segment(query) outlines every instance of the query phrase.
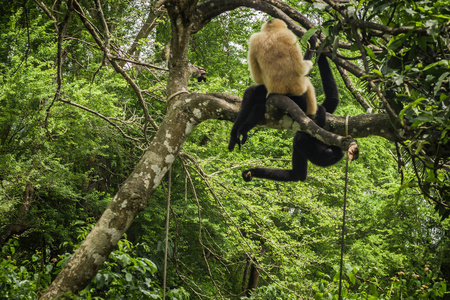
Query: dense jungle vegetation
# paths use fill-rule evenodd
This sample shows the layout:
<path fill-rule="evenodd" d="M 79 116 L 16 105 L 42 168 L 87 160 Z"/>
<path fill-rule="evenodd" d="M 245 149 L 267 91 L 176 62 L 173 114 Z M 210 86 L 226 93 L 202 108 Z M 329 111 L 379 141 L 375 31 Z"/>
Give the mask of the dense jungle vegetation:
<path fill-rule="evenodd" d="M 338 299 L 339 266 L 346 160 L 325 169 L 310 164 L 307 181 L 288 183 L 256 179 L 244 183 L 240 173 L 248 166 L 291 167 L 293 131 L 270 128 L 271 124 L 253 129 L 246 144 L 230 153 L 227 149 L 230 131 L 245 89 L 253 84 L 247 64 L 248 38 L 274 16 L 288 21 L 304 51 L 308 37 L 316 33 L 320 44 L 318 52 L 327 55 L 339 88 L 340 103 L 335 115 L 353 122 L 361 156 L 349 163 L 342 299 L 450 299 L 447 286 L 450 279 L 450 123 L 450 42 L 450 1 L 326 0 L 322 1 L 178 0 L 157 1 L 111 0 L 2 0 L 0 10 L 0 299 L 52 299 L 56 295 L 74 299 L 307 299 Z M 369 134 L 359 134 L 356 116 L 388 117 L 383 128 L 368 127 Z M 316 65 L 310 75 L 320 105 L 325 97 Z M 387 136 L 385 128 L 391 128 L 395 136 Z M 209 107 L 215 102 L 221 110 Z"/>

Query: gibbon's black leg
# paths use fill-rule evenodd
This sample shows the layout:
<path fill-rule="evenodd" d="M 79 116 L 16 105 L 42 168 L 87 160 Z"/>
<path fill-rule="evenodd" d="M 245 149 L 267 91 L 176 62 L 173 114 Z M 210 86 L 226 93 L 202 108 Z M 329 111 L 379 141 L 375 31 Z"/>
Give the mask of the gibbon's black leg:
<path fill-rule="evenodd" d="M 304 157 L 305 157 L 315 165 L 325 167 L 330 166 L 336 163 L 341 160 L 344 155 L 343 151 L 340 147 L 327 145 L 306 133 L 302 132 L 296 132 L 294 147 L 297 147 L 299 153 Z M 306 177 L 307 170 L 304 171 Z"/>
<path fill-rule="evenodd" d="M 247 139 L 247 133 L 258 124 L 263 122 L 265 117 L 264 116 L 266 109 L 266 100 L 267 90 L 264 85 L 254 85 L 247 88 L 244 94 L 240 110 L 232 128 L 228 147 L 229 151 L 233 150 L 236 144 L 238 144 L 240 150 L 241 145 L 245 143 Z"/>
<path fill-rule="evenodd" d="M 307 166 L 308 160 L 303 155 L 299 149 L 296 145 L 297 144 L 296 140 L 297 134 L 302 133 L 297 131 L 293 144 L 292 169 L 286 169 L 264 168 L 253 168 L 242 172 L 242 176 L 244 180 L 248 182 L 254 177 L 267 179 L 271 180 L 282 181 L 305 181 L 307 173 Z"/>

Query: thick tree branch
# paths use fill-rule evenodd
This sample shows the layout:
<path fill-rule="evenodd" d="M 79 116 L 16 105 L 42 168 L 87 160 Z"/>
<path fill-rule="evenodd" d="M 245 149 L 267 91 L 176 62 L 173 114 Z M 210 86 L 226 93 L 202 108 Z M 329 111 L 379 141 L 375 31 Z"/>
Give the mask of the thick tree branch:
<path fill-rule="evenodd" d="M 330 144 L 336 144 L 340 146 L 348 144 L 349 141 L 344 141 L 343 139 L 328 135 L 330 133 L 339 135 L 342 137 L 346 135 L 346 117 L 327 114 L 327 124 L 324 129 L 329 132 L 323 132 L 324 130 L 317 129 L 315 123 L 307 116 L 302 112 L 291 112 L 285 107 L 271 103 L 279 100 L 273 99 L 268 102 L 268 110 L 264 127 L 276 129 L 285 129 L 297 131 L 299 130 L 307 132 Z M 201 122 L 210 119 L 216 119 L 234 122 L 240 108 L 241 102 L 241 98 L 224 94 L 212 93 L 214 94 L 191 94 L 187 96 L 186 100 L 188 104 L 185 108 L 193 114 L 196 122 Z M 361 115 L 348 117 L 348 134 L 355 138 L 361 138 L 374 135 L 382 137 L 390 141 L 402 141 L 407 139 L 411 132 L 404 132 L 401 138 L 399 133 L 394 129 L 387 114 L 363 114 Z M 183 104 L 179 101 L 177 105 Z"/>
<path fill-rule="evenodd" d="M 197 8 L 199 18 L 200 18 L 195 26 L 195 32 L 199 30 L 209 22 L 213 18 L 221 14 L 239 7 L 247 7 L 264 12 L 273 17 L 281 19 L 285 21 L 290 29 L 298 36 L 302 36 L 307 30 L 307 29 L 315 27 L 308 19 L 299 13 L 294 14 L 294 9 L 287 5 L 277 7 L 268 1 L 258 0 L 210 0 L 198 5 Z M 300 26 L 292 20 L 299 22 L 302 26 Z"/>
<path fill-rule="evenodd" d="M 334 145 L 346 150 L 349 148 L 350 144 L 357 143 L 350 136 L 340 136 L 327 131 L 320 127 L 299 108 L 291 99 L 284 95 L 276 94 L 272 94 L 268 96 L 267 104 L 268 110 L 266 114 L 271 118 L 278 119 L 278 123 L 282 124 L 286 123 L 287 124 L 282 126 L 291 126 L 293 120 L 295 120 L 300 128 L 297 130 L 305 132 L 328 145 Z M 272 106 L 280 110 L 281 112 L 289 114 L 290 118 L 284 118 L 279 116 L 276 112 L 272 110 Z"/>

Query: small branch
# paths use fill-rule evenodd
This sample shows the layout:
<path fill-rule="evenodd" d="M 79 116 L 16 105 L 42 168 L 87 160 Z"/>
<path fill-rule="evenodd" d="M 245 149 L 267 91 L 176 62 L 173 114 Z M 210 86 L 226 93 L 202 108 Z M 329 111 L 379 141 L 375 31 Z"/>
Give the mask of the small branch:
<path fill-rule="evenodd" d="M 340 14 L 343 18 L 345 23 L 356 26 L 356 27 L 365 29 L 366 28 L 382 32 L 382 33 L 395 36 L 403 33 L 407 33 L 413 31 L 417 35 L 427 35 L 427 32 L 425 28 L 418 28 L 411 26 L 397 27 L 395 28 L 380 24 L 361 20 L 356 19 L 352 17 L 348 17 L 347 10 L 338 3 L 333 0 L 322 0 L 329 5 Z M 307 2 L 312 2 L 311 0 Z"/>
<path fill-rule="evenodd" d="M 118 125 L 113 122 L 107 117 L 95 111 L 84 106 L 71 101 L 60 98 L 59 101 L 63 102 L 82 109 L 95 115 L 103 119 L 119 130 L 122 135 L 126 138 L 137 142 L 140 142 L 140 140 L 132 137 L 126 134 Z"/>
<path fill-rule="evenodd" d="M 209 252 L 213 252 L 203 243 L 202 234 L 203 231 L 202 222 L 201 207 L 195 188 L 194 184 L 185 164 L 184 159 L 180 158 L 181 161 L 186 175 L 188 177 L 194 197 L 197 203 L 197 209 L 199 221 L 199 231 L 198 238 L 199 242 L 202 247 L 202 255 L 205 261 L 206 267 L 207 265 L 208 274 L 210 277 L 213 283 L 221 298 L 223 299 L 223 297 L 211 271 L 211 269 L 207 259 L 205 249 L 208 249 Z"/>
<path fill-rule="evenodd" d="M 392 108 L 389 103 L 380 90 L 379 90 L 377 85 L 375 85 L 375 83 L 371 81 L 368 82 L 368 83 L 371 89 L 376 93 L 383 103 L 386 110 L 386 111 L 393 121 L 394 122 L 394 126 L 397 126 L 401 124 L 401 122 L 399 118 L 395 112 Z"/>
<path fill-rule="evenodd" d="M 357 90 L 352 81 L 349 77 L 346 71 L 346 70 L 339 66 L 337 66 L 337 68 L 347 88 L 362 107 L 367 111 L 371 106 Z"/>
<path fill-rule="evenodd" d="M 367 73 L 370 73 L 369 62 L 368 64 L 366 50 L 365 51 L 364 46 L 362 43 L 360 36 L 358 32 L 358 28 L 354 25 L 352 25 L 351 28 L 356 42 L 358 46 L 360 52 L 362 56 L 362 60 L 364 65 L 364 68 Z"/>
<path fill-rule="evenodd" d="M 111 64 L 118 73 L 122 75 L 127 82 L 128 82 L 135 92 L 141 104 L 146 122 L 151 124 L 155 129 L 158 129 L 158 125 L 156 123 L 150 115 L 145 101 L 142 95 L 141 89 L 139 87 L 133 80 L 119 65 L 111 56 L 107 47 L 109 46 L 108 37 L 106 37 L 107 40 L 104 44 L 100 37 L 97 33 L 94 27 L 91 22 L 87 19 L 82 9 L 77 0 L 73 0 L 76 13 L 78 14 L 81 20 L 96 42 L 99 47 L 100 47 L 107 57 Z M 103 21 L 102 21 L 105 30 L 105 34 L 109 34 L 107 27 L 106 20 L 105 20 L 101 9 L 99 9 L 99 13 Z"/>
<path fill-rule="evenodd" d="M 43 2 L 38 0 L 34 0 L 35 2 L 44 12 L 54 23 L 56 33 L 57 31 L 58 33 L 57 21 L 55 17 L 46 6 Z"/>
<path fill-rule="evenodd" d="M 159 1 L 152 10 L 149 14 L 147 19 L 142 27 L 136 36 L 132 44 L 128 50 L 126 52 L 126 56 L 130 56 L 129 57 L 133 56 L 138 46 L 141 39 L 147 38 L 150 33 L 154 28 L 157 24 L 156 19 L 162 14 L 163 10 L 163 5 L 164 1 Z M 123 60 L 120 64 L 119 62 L 120 67 L 124 66 L 127 60 Z"/>
<path fill-rule="evenodd" d="M 147 63 L 142 62 L 126 58 L 115 56 L 110 56 L 111 59 L 115 60 L 119 60 L 124 62 L 128 62 L 134 64 L 144 66 L 155 69 L 165 71 L 169 71 L 169 69 L 162 67 L 161 67 Z M 123 67 L 124 63 L 119 63 L 119 66 Z"/>

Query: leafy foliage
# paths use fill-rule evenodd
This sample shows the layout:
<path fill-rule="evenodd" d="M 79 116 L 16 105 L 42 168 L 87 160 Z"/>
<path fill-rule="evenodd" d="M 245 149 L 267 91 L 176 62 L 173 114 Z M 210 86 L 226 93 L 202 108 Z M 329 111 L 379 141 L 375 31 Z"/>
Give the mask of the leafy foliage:
<path fill-rule="evenodd" d="M 139 248 L 143 248 L 145 253 L 149 248 L 144 244 L 133 245 L 130 241 L 123 239 L 118 243 L 117 250 L 112 252 L 109 259 L 98 273 L 93 281 L 77 296 L 72 296 L 73 299 L 130 299 L 160 299 L 162 293 L 156 277 L 157 268 L 150 259 L 138 256 Z M 71 255 L 67 253 L 46 261 L 45 255 L 37 250 L 29 259 L 20 258 L 16 249 L 20 247 L 17 237 L 13 237 L 2 249 L 0 265 L 0 289 L 2 296 L 8 299 L 36 299 L 42 291 L 46 289 L 56 274 L 60 271 Z M 180 286 L 170 290 L 167 294 L 170 299 L 189 299 L 189 294 Z M 80 229 L 81 236 L 86 234 L 85 230 L 92 229 L 88 226 Z"/>

